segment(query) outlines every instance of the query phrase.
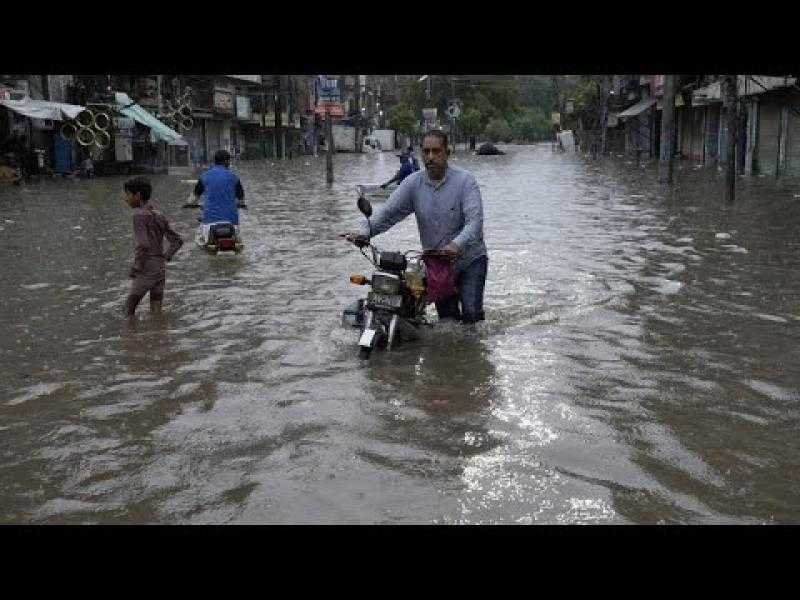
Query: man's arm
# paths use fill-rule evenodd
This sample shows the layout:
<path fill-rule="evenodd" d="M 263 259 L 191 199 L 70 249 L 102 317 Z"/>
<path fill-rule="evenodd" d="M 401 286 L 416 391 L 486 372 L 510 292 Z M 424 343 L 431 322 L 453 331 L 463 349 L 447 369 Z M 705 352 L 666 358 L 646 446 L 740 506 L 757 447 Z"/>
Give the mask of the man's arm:
<path fill-rule="evenodd" d="M 358 233 L 365 236 L 370 235 L 374 236 L 384 232 L 413 212 L 412 192 L 413 182 L 408 178 L 396 189 L 387 200 L 373 215 L 368 224 L 365 218 L 360 225 Z"/>
<path fill-rule="evenodd" d="M 381 189 L 387 187 L 392 183 L 399 180 L 401 177 L 401 171 L 398 171 L 394 176 L 393 178 L 383 184 L 380 185 Z"/>
<path fill-rule="evenodd" d="M 237 179 L 235 190 L 235 195 L 237 199 L 237 208 L 246 208 L 246 205 L 244 201 L 244 190 L 240 180 Z"/>
<path fill-rule="evenodd" d="M 483 224 L 483 217 L 482 200 L 479 187 L 476 180 L 471 176 L 466 185 L 467 189 L 463 202 L 463 209 L 465 221 L 465 225 L 453 241 L 458 247 L 460 251 L 467 245 L 477 243 L 482 232 Z"/>

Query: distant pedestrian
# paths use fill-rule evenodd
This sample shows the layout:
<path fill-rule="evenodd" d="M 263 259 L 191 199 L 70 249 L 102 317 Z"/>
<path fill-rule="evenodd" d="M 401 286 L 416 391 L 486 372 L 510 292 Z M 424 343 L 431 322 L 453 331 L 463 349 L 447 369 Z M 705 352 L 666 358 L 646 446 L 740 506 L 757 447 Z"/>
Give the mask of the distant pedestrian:
<path fill-rule="evenodd" d="M 409 145 L 407 151 L 414 171 L 420 171 L 420 166 L 415 154 L 414 150 L 413 145 Z"/>
<path fill-rule="evenodd" d="M 90 179 L 94 177 L 94 165 L 91 157 L 87 155 L 87 156 L 82 163 L 82 175 L 85 177 Z"/>
<path fill-rule="evenodd" d="M 149 180 L 144 177 L 136 177 L 127 181 L 123 187 L 128 205 L 133 209 L 134 263 L 130 271 L 132 282 L 130 292 L 125 303 L 125 314 L 130 324 L 134 324 L 136 307 L 149 291 L 151 312 L 157 313 L 161 312 L 165 283 L 166 270 L 165 263 L 170 261 L 183 243 L 181 236 L 172 229 L 166 217 L 149 202 L 152 188 Z M 165 253 L 163 248 L 164 236 L 169 241 L 169 247 Z"/>

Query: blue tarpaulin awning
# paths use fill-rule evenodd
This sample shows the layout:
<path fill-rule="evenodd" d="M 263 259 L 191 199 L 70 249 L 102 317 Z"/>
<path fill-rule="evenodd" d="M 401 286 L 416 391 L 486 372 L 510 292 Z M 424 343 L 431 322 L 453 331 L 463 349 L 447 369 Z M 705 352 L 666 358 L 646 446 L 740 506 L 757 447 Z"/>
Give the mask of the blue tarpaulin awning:
<path fill-rule="evenodd" d="M 163 123 L 145 109 L 134 102 L 131 99 L 127 94 L 120 92 L 115 92 L 115 101 L 119 112 L 150 128 L 153 134 L 156 138 L 166 142 L 168 145 L 185 146 L 188 144 L 181 135 Z"/>

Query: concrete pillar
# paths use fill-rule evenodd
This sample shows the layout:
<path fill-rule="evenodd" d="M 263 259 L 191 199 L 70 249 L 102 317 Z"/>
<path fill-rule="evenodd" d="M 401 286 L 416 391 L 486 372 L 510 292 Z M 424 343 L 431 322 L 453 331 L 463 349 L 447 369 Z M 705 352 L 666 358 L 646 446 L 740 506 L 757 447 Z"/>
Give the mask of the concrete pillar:
<path fill-rule="evenodd" d="M 757 98 L 752 98 L 747 105 L 748 116 L 747 127 L 747 143 L 745 165 L 745 174 L 752 175 L 754 168 L 758 138 L 758 129 L 759 107 Z"/>
<path fill-rule="evenodd" d="M 789 109 L 788 105 L 783 105 L 781 109 L 781 113 L 779 139 L 779 153 L 778 160 L 777 175 L 782 175 L 786 169 L 786 155 L 787 135 L 789 119 Z"/>

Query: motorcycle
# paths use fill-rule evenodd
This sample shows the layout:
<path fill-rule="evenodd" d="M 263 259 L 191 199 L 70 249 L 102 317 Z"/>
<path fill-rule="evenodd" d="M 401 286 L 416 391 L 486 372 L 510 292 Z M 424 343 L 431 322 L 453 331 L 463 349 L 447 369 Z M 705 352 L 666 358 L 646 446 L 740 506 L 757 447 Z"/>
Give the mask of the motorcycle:
<path fill-rule="evenodd" d="M 202 223 L 202 217 L 196 218 L 200 223 L 195 234 L 195 241 L 198 246 L 211 253 L 216 255 L 219 251 L 240 253 L 244 246 L 241 240 L 239 226 L 227 221 L 221 221 L 210 223 Z M 201 204 L 195 199 L 191 192 L 183 208 L 203 208 Z M 247 209 L 246 204 L 240 203 L 237 208 Z M 186 183 L 196 183 L 196 180 L 187 180 Z"/>
<path fill-rule="evenodd" d="M 351 275 L 350 280 L 352 284 L 372 286 L 366 297 L 360 299 L 343 310 L 342 325 L 360 328 L 359 341 L 359 358 L 368 359 L 375 348 L 384 347 L 389 351 L 401 342 L 416 339 L 421 328 L 426 325 L 425 310 L 427 304 L 425 276 L 426 270 L 423 257 L 442 254 L 437 251 L 424 251 L 410 250 L 406 252 L 383 251 L 368 242 L 354 243 L 359 247 L 362 254 L 376 269 L 370 278 L 362 274 Z M 358 197 L 358 208 L 369 220 L 372 213 L 371 203 L 362 196 Z M 365 252 L 369 248 L 370 256 Z"/>
<path fill-rule="evenodd" d="M 239 233 L 239 227 L 228 221 L 223 221 L 205 224 L 201 223 L 196 232 L 195 237 L 196 244 L 210 253 L 216 254 L 221 251 L 233 252 L 238 254 L 242 251 L 243 245 Z"/>

